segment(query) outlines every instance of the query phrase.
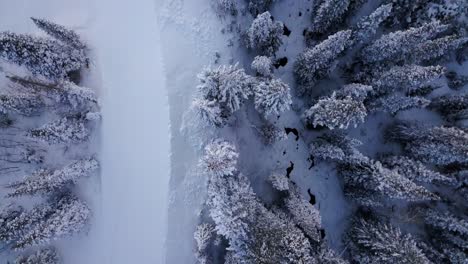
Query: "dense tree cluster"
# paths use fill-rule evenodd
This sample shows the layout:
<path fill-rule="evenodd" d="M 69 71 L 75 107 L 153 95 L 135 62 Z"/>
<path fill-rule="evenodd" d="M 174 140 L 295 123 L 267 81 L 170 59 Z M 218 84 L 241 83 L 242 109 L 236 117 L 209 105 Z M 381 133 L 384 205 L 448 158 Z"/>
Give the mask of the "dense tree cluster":
<path fill-rule="evenodd" d="M 92 215 L 91 210 L 86 202 L 74 195 L 74 187 L 82 178 L 92 175 L 100 166 L 88 146 L 100 118 L 99 101 L 93 89 L 80 86 L 80 72 L 89 62 L 87 55 L 88 49 L 76 32 L 44 19 L 32 18 L 35 25 L 47 34 L 47 38 L 8 32 L 0 32 L 0 57 L 27 70 L 27 74 L 15 75 L 11 72 L 5 80 L 6 85 L 0 89 L 0 109 L 2 137 L 0 144 L 0 168 L 17 168 L 6 172 L 20 172 L 28 176 L 22 179 L 16 179 L 5 186 L 8 191 L 5 198 L 11 202 L 9 206 L 2 205 L 0 212 L 0 240 L 5 250 L 11 249 L 29 252 L 29 247 L 34 247 L 35 252 L 21 255 L 14 262 L 20 264 L 57 264 L 62 262 L 54 248 L 49 248 L 51 241 L 75 234 L 85 229 Z"/>

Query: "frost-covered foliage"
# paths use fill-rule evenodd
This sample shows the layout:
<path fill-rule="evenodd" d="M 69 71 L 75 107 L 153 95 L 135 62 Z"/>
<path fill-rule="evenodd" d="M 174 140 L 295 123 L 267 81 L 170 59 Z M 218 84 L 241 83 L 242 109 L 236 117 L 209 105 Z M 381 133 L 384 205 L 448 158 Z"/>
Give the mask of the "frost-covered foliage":
<path fill-rule="evenodd" d="M 417 90 L 425 85 L 429 84 L 434 81 L 443 76 L 445 68 L 441 66 L 425 66 L 427 67 L 416 65 L 406 65 L 402 66 L 395 66 L 388 70 L 382 73 L 379 77 L 374 80 L 373 85 L 377 93 L 381 94 L 390 93 L 394 91 L 409 92 Z"/>
<path fill-rule="evenodd" d="M 318 7 L 312 17 L 312 24 L 311 28 L 312 32 L 321 33 L 325 33 L 329 29 L 336 23 L 341 22 L 344 16 L 347 11 L 351 1 L 349 0 L 323 0 Z"/>
<path fill-rule="evenodd" d="M 254 99 L 255 104 L 255 108 L 266 117 L 271 116 L 275 116 L 280 114 L 285 111 L 289 110 L 292 103 L 291 95 L 289 86 L 285 83 L 278 79 L 271 79 L 273 80 L 263 81 L 256 85 L 254 91 L 255 96 Z"/>
<path fill-rule="evenodd" d="M 251 65 L 251 68 L 257 72 L 257 74 L 263 77 L 268 77 L 272 76 L 273 70 L 273 63 L 271 58 L 266 56 L 256 56 L 253 61 Z"/>
<path fill-rule="evenodd" d="M 371 63 L 390 60 L 394 61 L 405 60 L 407 55 L 409 55 L 419 49 L 419 44 L 424 43 L 424 41 L 429 40 L 447 29 L 448 25 L 443 25 L 438 22 L 432 22 L 434 23 L 429 23 L 417 28 L 411 28 L 407 30 L 394 32 L 384 35 L 362 50 L 361 57 L 366 62 Z"/>
<path fill-rule="evenodd" d="M 468 95 L 464 94 L 459 95 L 445 96 L 439 97 L 433 100 L 429 106 L 429 108 L 434 110 L 441 114 L 443 117 L 449 121 L 463 120 L 468 118 Z"/>
<path fill-rule="evenodd" d="M 318 243 L 321 241 L 320 228 L 321 230 L 321 217 L 319 211 L 313 206 L 309 202 L 302 198 L 296 187 L 291 186 L 289 193 L 289 195 L 285 200 L 285 205 L 288 211 L 291 215 L 293 220 L 309 238 Z"/>
<path fill-rule="evenodd" d="M 232 15 L 236 15 L 238 11 L 238 7 L 237 0 L 212 0 L 213 3 L 219 14 L 223 16 L 228 14 Z"/>
<path fill-rule="evenodd" d="M 441 213 L 434 210 L 427 210 L 424 217 L 425 223 L 433 228 L 438 229 L 444 232 L 449 232 L 463 237 L 468 238 L 468 222 L 465 220 L 457 217 L 449 213 Z"/>
<path fill-rule="evenodd" d="M 345 163 L 341 163 L 339 167 L 340 174 L 343 178 L 345 186 L 344 189 L 345 195 L 360 205 L 369 206 L 376 206 L 380 205 L 386 201 L 396 199 L 396 200 L 421 201 L 438 200 L 437 196 L 431 193 L 423 187 L 417 185 L 403 175 L 399 174 L 397 171 L 386 168 L 379 162 L 375 161 L 363 156 L 358 156 Z"/>
<path fill-rule="evenodd" d="M 322 248 L 316 258 L 317 259 L 317 263 L 324 264 L 348 264 L 349 262 L 339 257 L 337 253 L 330 249 L 325 248 L 327 247 L 322 247 Z"/>
<path fill-rule="evenodd" d="M 55 249 L 53 248 L 45 248 L 47 249 L 42 249 L 37 251 L 30 255 L 20 256 L 15 260 L 15 264 L 57 264 L 61 263 L 61 261 Z"/>
<path fill-rule="evenodd" d="M 353 38 L 355 43 L 366 43 L 372 39 L 375 35 L 379 27 L 384 20 L 388 18 L 391 13 L 392 8 L 392 4 L 387 4 L 381 6 L 369 15 L 360 20 L 357 25 L 355 30 L 353 32 Z"/>
<path fill-rule="evenodd" d="M 352 258 L 358 263 L 402 263 L 427 264 L 431 263 L 418 246 L 417 242 L 408 234 L 404 234 L 397 228 L 385 223 L 379 223 L 374 221 L 356 220 L 348 235 Z"/>
<path fill-rule="evenodd" d="M 279 191 L 288 191 L 289 189 L 289 179 L 283 175 L 275 172 L 276 173 L 271 174 L 269 178 L 269 180 L 271 183 L 274 189 L 278 190 Z"/>
<path fill-rule="evenodd" d="M 8 32 L 4 32 L 0 34 L 0 56 L 10 62 L 26 67 L 32 73 L 36 75 L 38 74 L 52 80 L 59 80 L 66 79 L 69 73 L 78 70 L 84 66 L 86 62 L 86 57 L 83 50 L 78 50 L 74 48 L 53 40 L 40 38 Z"/>
<path fill-rule="evenodd" d="M 201 97 L 218 105 L 221 110 L 221 117 L 224 119 L 228 118 L 231 114 L 240 109 L 244 101 L 253 93 L 252 88 L 252 78 L 246 74 L 244 70 L 240 68 L 237 65 L 221 66 L 215 69 L 209 68 L 205 68 L 198 76 L 200 84 L 197 87 Z"/>
<path fill-rule="evenodd" d="M 357 84 L 353 84 L 348 86 L 343 87 L 343 89 L 337 92 L 335 92 L 329 97 L 319 99 L 318 102 L 309 109 L 304 112 L 303 117 L 306 123 L 315 126 L 325 126 L 331 129 L 338 128 L 345 129 L 351 126 L 356 128 L 358 124 L 362 123 L 367 115 L 367 110 L 364 104 L 364 100 L 367 92 L 371 90 L 371 87 Z"/>
<path fill-rule="evenodd" d="M 284 130 L 271 123 L 267 122 L 260 127 L 258 128 L 256 127 L 258 133 L 262 140 L 265 145 L 270 145 L 278 141 L 279 141 L 283 140 L 287 138 L 287 135 Z"/>
<path fill-rule="evenodd" d="M 372 103 L 370 107 L 373 110 L 381 111 L 389 113 L 395 116 L 398 112 L 414 108 L 424 108 L 429 105 L 431 101 L 422 97 L 416 96 L 406 96 L 399 94 L 394 94 L 387 96 L 381 97 L 374 101 Z"/>
<path fill-rule="evenodd" d="M 79 86 L 71 82 L 65 81 L 59 85 L 58 91 L 55 92 L 58 93 L 59 102 L 67 106 L 75 112 L 84 111 L 90 110 L 98 106 L 98 99 L 95 91 L 89 88 Z"/>
<path fill-rule="evenodd" d="M 437 165 L 464 164 L 468 164 L 468 134 L 465 130 L 453 127 L 429 127 L 417 123 L 399 122 L 388 129 L 387 134 L 388 139 L 400 142 L 404 144 L 406 152 L 411 156 L 423 162 L 427 162 Z"/>
<path fill-rule="evenodd" d="M 61 198 L 55 203 L 53 205 L 53 212 L 46 218 L 42 219 L 28 231 L 21 235 L 13 247 L 16 249 L 23 249 L 28 246 L 47 244 L 51 240 L 75 234 L 83 230 L 87 224 L 91 216 L 91 212 L 87 204 L 72 196 L 66 196 Z"/>
<path fill-rule="evenodd" d="M 270 6 L 275 0 L 247 0 L 248 2 L 248 8 L 251 14 L 255 16 L 268 10 Z"/>
<path fill-rule="evenodd" d="M 427 62 L 436 59 L 441 58 L 450 52 L 458 49 L 468 42 L 468 38 L 464 37 L 461 38 L 456 36 L 448 36 L 426 41 L 418 45 L 412 52 L 408 54 L 407 60 L 414 62 L 412 63 Z"/>
<path fill-rule="evenodd" d="M 21 115 L 30 116 L 39 113 L 45 106 L 43 101 L 37 96 L 20 93 L 14 94 L 0 94 L 0 112 L 5 114 L 10 113 L 16 113 Z"/>
<path fill-rule="evenodd" d="M 356 139 L 347 136 L 344 132 L 340 131 L 331 131 L 323 134 L 312 142 L 310 148 L 312 157 L 320 159 L 341 162 L 346 162 L 351 158 L 361 156 L 360 152 L 356 149 L 363 143 Z"/>
<path fill-rule="evenodd" d="M 271 15 L 268 11 L 258 15 L 246 33 L 247 37 L 246 42 L 248 48 L 256 49 L 259 53 L 270 56 L 274 55 L 281 45 L 282 43 L 283 27 L 283 23 L 273 20 Z"/>
<path fill-rule="evenodd" d="M 192 101 L 191 110 L 195 113 L 197 120 L 202 122 L 205 124 L 218 127 L 224 125 L 225 121 L 221 115 L 221 110 L 218 104 L 214 101 L 210 101 L 206 99 L 196 98 Z"/>
<path fill-rule="evenodd" d="M 218 176 L 232 176 L 236 172 L 237 168 L 237 160 L 239 155 L 234 145 L 224 140 L 216 139 L 205 147 L 205 152 L 204 156 L 200 159 L 200 166 L 203 170 L 211 175 Z"/>
<path fill-rule="evenodd" d="M 67 185 L 76 183 L 80 178 L 88 176 L 89 174 L 98 169 L 99 165 L 97 161 L 93 158 L 88 159 L 77 160 L 60 169 L 53 171 L 46 169 L 41 169 L 35 172 L 30 176 L 21 181 L 13 183 L 8 186 L 12 190 L 8 195 L 9 197 L 13 197 L 25 195 L 44 194 L 48 194 L 54 191 L 61 189 Z"/>
<path fill-rule="evenodd" d="M 84 141 L 88 139 L 90 134 L 89 128 L 87 127 L 86 122 L 83 118 L 77 117 L 64 117 L 60 119 L 50 123 L 46 124 L 39 128 L 29 130 L 27 135 L 33 139 L 46 142 L 51 144 L 70 143 L 79 143 Z"/>
<path fill-rule="evenodd" d="M 60 41 L 77 49 L 85 49 L 86 45 L 81 41 L 79 35 L 75 32 L 65 27 L 44 19 L 36 18 L 31 18 L 35 25 L 42 30 L 52 37 Z"/>
<path fill-rule="evenodd" d="M 382 161 L 385 165 L 391 169 L 396 170 L 399 174 L 404 175 L 408 178 L 416 182 L 439 183 L 452 184 L 454 181 L 454 179 L 448 177 L 436 171 L 430 169 L 425 165 L 419 161 L 410 158 L 405 156 L 388 156 L 390 157 L 385 157 Z"/>
<path fill-rule="evenodd" d="M 194 234 L 194 238 L 197 243 L 197 250 L 200 252 L 204 251 L 208 246 L 211 240 L 214 238 L 215 234 L 215 228 L 212 224 L 204 223 L 199 225 L 198 225 Z"/>
<path fill-rule="evenodd" d="M 328 76 L 331 71 L 336 67 L 336 61 L 337 59 L 349 45 L 349 42 L 352 32 L 351 30 L 344 30 L 336 33 L 314 47 L 306 50 L 298 56 L 294 66 L 294 72 L 297 81 L 301 87 L 301 89 L 310 89 L 314 86 L 316 82 Z"/>

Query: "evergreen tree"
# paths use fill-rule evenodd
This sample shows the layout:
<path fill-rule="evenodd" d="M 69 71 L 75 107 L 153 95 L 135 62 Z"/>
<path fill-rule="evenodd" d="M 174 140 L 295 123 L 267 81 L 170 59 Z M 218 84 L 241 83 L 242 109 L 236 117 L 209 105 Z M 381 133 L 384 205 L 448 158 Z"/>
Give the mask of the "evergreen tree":
<path fill-rule="evenodd" d="M 362 123 L 367 115 L 367 110 L 362 101 L 356 100 L 350 96 L 342 97 L 337 96 L 336 91 L 330 97 L 321 99 L 309 109 L 304 112 L 303 117 L 306 123 L 316 126 L 325 126 L 331 129 L 337 128 L 346 129 L 350 126 L 355 127 L 360 123 Z"/>
<path fill-rule="evenodd" d="M 425 201 L 438 199 L 438 197 L 422 187 L 417 185 L 413 182 L 396 171 L 383 167 L 381 163 L 362 156 L 357 156 L 350 162 L 340 164 L 339 168 L 340 174 L 343 178 L 345 195 L 361 205 L 368 206 L 378 206 L 389 200 Z"/>
<path fill-rule="evenodd" d="M 219 176 L 232 176 L 236 172 L 237 168 L 237 160 L 239 155 L 234 145 L 226 141 L 220 139 L 216 139 L 205 147 L 205 152 L 204 156 L 200 159 L 200 165 L 201 169 L 210 175 Z"/>
<path fill-rule="evenodd" d="M 448 36 L 440 38 L 433 40 L 428 40 L 418 45 L 412 52 L 408 54 L 409 58 L 407 60 L 414 63 L 425 62 L 440 58 L 447 54 L 451 51 L 457 50 L 458 49 L 468 42 L 468 38 L 459 38 L 455 36 Z"/>
<path fill-rule="evenodd" d="M 74 161 L 62 168 L 54 171 L 43 169 L 41 169 L 35 172 L 30 176 L 21 181 L 8 185 L 12 190 L 8 195 L 9 197 L 13 197 L 25 195 L 33 195 L 38 193 L 47 194 L 62 189 L 67 185 L 76 183 L 80 178 L 88 176 L 89 174 L 98 169 L 98 162 L 93 158 L 87 159 Z"/>
<path fill-rule="evenodd" d="M 323 0 L 318 7 L 315 14 L 312 18 L 313 22 L 311 28 L 312 32 L 319 33 L 326 33 L 327 31 L 333 24 L 341 22 L 344 16 L 347 11 L 350 4 L 350 0 Z"/>
<path fill-rule="evenodd" d="M 292 100 L 289 86 L 278 79 L 272 79 L 272 80 L 261 82 L 256 86 L 254 90 L 255 98 L 254 102 L 255 104 L 255 108 L 266 117 L 271 116 L 275 116 L 280 114 L 285 111 L 289 110 L 292 103 Z"/>
<path fill-rule="evenodd" d="M 277 173 L 272 173 L 268 179 L 272 185 L 275 190 L 282 191 L 288 191 L 290 187 L 289 186 L 289 182 L 288 178 L 281 174 Z"/>
<path fill-rule="evenodd" d="M 353 38 L 355 43 L 366 43 L 372 39 L 375 35 L 378 29 L 382 22 L 390 16 L 392 8 L 392 4 L 387 4 L 381 6 L 369 15 L 360 20 L 357 25 L 355 30 L 353 32 Z"/>
<path fill-rule="evenodd" d="M 468 118 L 468 94 L 462 94 L 460 95 L 443 96 L 433 100 L 428 107 L 440 113 L 443 117 L 449 121 L 454 121 L 463 120 Z"/>
<path fill-rule="evenodd" d="M 416 96 L 405 96 L 398 94 L 395 94 L 387 96 L 381 97 L 372 102 L 370 108 L 372 109 L 369 111 L 381 111 L 389 113 L 395 116 L 398 112 L 414 108 L 424 108 L 430 104 L 430 100 L 428 100 L 422 97 Z"/>
<path fill-rule="evenodd" d="M 207 264 L 212 263 L 208 250 L 210 245 L 214 239 L 215 235 L 215 227 L 210 224 L 204 223 L 199 225 L 198 225 L 194 234 L 194 238 L 197 244 L 196 253 L 196 255 L 197 259 L 200 264 Z"/>
<path fill-rule="evenodd" d="M 214 101 L 210 101 L 206 99 L 195 98 L 192 102 L 191 109 L 195 113 L 197 121 L 200 121 L 208 125 L 217 127 L 221 127 L 225 124 L 225 120 L 221 117 L 221 110 L 218 104 Z"/>
<path fill-rule="evenodd" d="M 253 61 L 251 67 L 253 70 L 257 72 L 257 75 L 259 75 L 263 77 L 271 77 L 273 73 L 273 63 L 270 57 L 262 56 L 256 56 Z"/>
<path fill-rule="evenodd" d="M 427 66 L 427 67 L 415 65 L 407 65 L 403 66 L 395 66 L 383 73 L 373 81 L 373 86 L 377 94 L 393 93 L 395 91 L 407 92 L 412 92 L 421 88 L 426 85 L 443 76 L 445 68 L 441 66 Z"/>
<path fill-rule="evenodd" d="M 57 264 L 61 263 L 60 259 L 55 249 L 51 248 L 45 248 L 47 249 L 42 249 L 37 251 L 30 255 L 23 256 L 19 256 L 15 261 L 15 264 Z"/>
<path fill-rule="evenodd" d="M 202 98 L 219 104 L 221 111 L 221 116 L 224 118 L 228 118 L 231 114 L 240 109 L 241 106 L 244 102 L 252 93 L 252 85 L 253 81 L 251 77 L 247 75 L 243 69 L 238 68 L 237 63 L 237 65 L 221 66 L 215 69 L 205 68 L 198 76 L 199 81 L 200 83 L 197 88 Z"/>
<path fill-rule="evenodd" d="M 28 246 L 41 245 L 48 243 L 50 240 L 75 234 L 83 230 L 87 224 L 91 216 L 91 212 L 87 204 L 72 196 L 64 196 L 57 201 L 53 206 L 53 211 L 51 215 L 41 221 L 18 239 L 13 247 L 15 249 L 23 249 Z"/>
<path fill-rule="evenodd" d="M 57 93 L 58 102 L 64 105 L 70 109 L 74 112 L 79 112 L 92 110 L 97 108 L 99 104 L 97 96 L 94 90 L 90 89 L 90 88 L 78 86 L 71 82 L 65 81 L 59 85 L 59 87 L 55 93 Z"/>
<path fill-rule="evenodd" d="M 236 15 L 238 11 L 237 2 L 236 0 L 213 0 L 213 2 L 219 14 L 223 16 L 227 14 L 234 15 Z"/>
<path fill-rule="evenodd" d="M 424 264 L 429 264 L 431 263 L 423 253 L 414 239 L 408 234 L 404 235 L 400 230 L 387 224 L 361 220 L 356 220 L 349 234 L 350 246 L 352 258 L 358 263 L 401 263 Z"/>
<path fill-rule="evenodd" d="M 268 10 L 270 6 L 275 0 L 247 0 L 249 3 L 248 8 L 250 12 L 253 16 L 255 16 Z"/>
<path fill-rule="evenodd" d="M 38 113 L 45 107 L 44 102 L 40 98 L 33 95 L 29 95 L 20 93 L 14 94 L 0 94 L 0 112 L 5 114 L 12 113 L 16 113 L 21 115 L 30 116 Z"/>
<path fill-rule="evenodd" d="M 65 27 L 44 19 L 36 18 L 31 18 L 35 25 L 39 28 L 45 32 L 52 37 L 68 45 L 77 49 L 85 49 L 86 45 L 81 41 L 79 35 L 75 32 Z"/>
<path fill-rule="evenodd" d="M 423 162 L 431 163 L 437 165 L 446 165 L 455 164 L 468 165 L 468 134 L 463 130 L 452 127 L 429 127 L 417 123 L 399 122 L 388 129 L 387 134 L 388 139 L 400 142 L 404 144 L 406 152 L 411 156 Z"/>
<path fill-rule="evenodd" d="M 76 117 L 64 117 L 60 119 L 44 125 L 39 128 L 29 130 L 27 134 L 30 138 L 46 142 L 50 144 L 71 143 L 79 143 L 84 141 L 88 139 L 90 134 L 89 128 L 86 124 L 86 120 L 82 118 Z"/>
<path fill-rule="evenodd" d="M 356 148 L 363 144 L 361 141 L 355 139 L 348 136 L 342 131 L 330 131 L 332 132 L 325 133 L 320 136 L 313 141 L 310 147 L 311 154 L 314 158 L 318 158 L 324 160 L 329 160 L 339 162 L 350 162 L 350 160 L 354 160 L 353 157 L 363 156 Z"/>
<path fill-rule="evenodd" d="M 394 32 L 384 35 L 362 50 L 362 58 L 364 62 L 371 63 L 390 60 L 397 61 L 406 59 L 406 56 L 410 55 L 417 48 L 419 44 L 434 37 L 438 34 L 446 30 L 449 26 L 443 25 L 438 22 L 432 22 L 417 28 L 411 28 L 407 30 Z"/>
<path fill-rule="evenodd" d="M 383 159 L 382 161 L 385 165 L 391 169 L 396 170 L 400 174 L 405 176 L 413 181 L 423 183 L 441 183 L 452 184 L 454 183 L 454 179 L 448 177 L 438 172 L 434 171 L 430 169 L 425 165 L 419 161 L 410 158 L 405 156 L 390 156 Z"/>
<path fill-rule="evenodd" d="M 314 86 L 317 81 L 327 77 L 332 70 L 336 67 L 336 60 L 349 45 L 350 44 L 351 30 L 347 30 L 338 32 L 330 36 L 325 40 L 314 47 L 306 50 L 298 56 L 294 66 L 294 72 L 301 89 L 305 90 L 310 89 Z"/>
<path fill-rule="evenodd" d="M 321 237 L 320 233 L 321 225 L 321 217 L 319 211 L 313 206 L 309 202 L 302 198 L 298 190 L 293 186 L 289 189 L 289 196 L 285 200 L 285 205 L 288 211 L 291 215 L 292 219 L 311 240 L 317 243 L 321 243 Z"/>
<path fill-rule="evenodd" d="M 274 55 L 282 44 L 282 39 L 284 24 L 277 21 L 273 21 L 271 14 L 267 11 L 255 17 L 255 19 L 247 32 L 247 47 L 254 49 L 265 55 L 270 56 Z"/>
<path fill-rule="evenodd" d="M 8 32 L 4 32 L 0 34 L 0 56 L 9 62 L 24 66 L 35 75 L 39 74 L 54 81 L 65 79 L 70 72 L 77 71 L 86 64 L 86 57 L 83 51 L 63 44 L 56 41 Z"/>

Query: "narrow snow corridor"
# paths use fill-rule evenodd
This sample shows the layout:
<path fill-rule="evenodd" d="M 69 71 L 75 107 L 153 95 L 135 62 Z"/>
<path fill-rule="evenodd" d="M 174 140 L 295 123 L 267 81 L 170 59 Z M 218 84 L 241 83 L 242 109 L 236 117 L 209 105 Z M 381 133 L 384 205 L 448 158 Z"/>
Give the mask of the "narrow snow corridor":
<path fill-rule="evenodd" d="M 101 0 L 96 3 L 96 17 L 94 34 L 97 63 L 102 70 L 103 100 L 103 149 L 101 154 L 102 168 L 102 212 L 97 216 L 98 248 L 97 258 L 94 263 L 164 263 L 164 241 L 166 230 L 167 192 L 170 170 L 169 111 L 159 44 L 159 36 L 155 13 L 156 9 L 154 0 L 142 0 L 137 2 L 125 1 Z"/>

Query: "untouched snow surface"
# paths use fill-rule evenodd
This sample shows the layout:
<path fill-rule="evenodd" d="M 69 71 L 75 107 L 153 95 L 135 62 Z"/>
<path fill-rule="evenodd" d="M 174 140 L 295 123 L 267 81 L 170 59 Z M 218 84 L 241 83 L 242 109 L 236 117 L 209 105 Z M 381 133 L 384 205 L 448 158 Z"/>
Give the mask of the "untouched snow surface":
<path fill-rule="evenodd" d="M 124 1 L 102 0 L 97 3 L 97 18 L 95 31 L 96 51 L 99 66 L 102 70 L 102 84 L 105 90 L 103 106 L 103 148 L 101 156 L 102 164 L 102 214 L 97 224 L 100 233 L 99 248 L 102 257 L 97 259 L 94 263 L 163 263 L 167 204 L 166 200 L 170 169 L 169 155 L 170 151 L 169 136 L 169 111 L 160 48 L 160 41 L 156 24 L 155 5 L 154 0 Z"/>

